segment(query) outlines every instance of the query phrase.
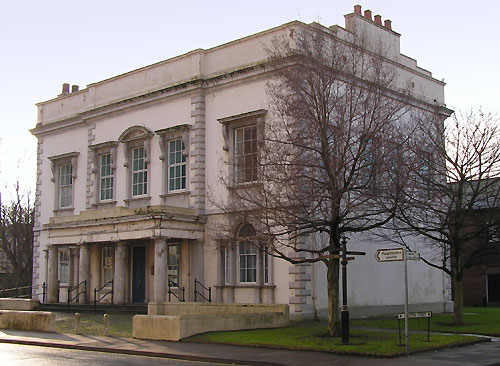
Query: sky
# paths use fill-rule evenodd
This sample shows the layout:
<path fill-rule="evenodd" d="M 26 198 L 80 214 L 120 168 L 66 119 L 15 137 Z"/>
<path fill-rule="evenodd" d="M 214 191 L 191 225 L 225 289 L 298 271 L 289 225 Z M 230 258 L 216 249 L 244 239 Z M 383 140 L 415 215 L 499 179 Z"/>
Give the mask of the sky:
<path fill-rule="evenodd" d="M 432 72 L 434 78 L 446 81 L 445 94 L 447 107 L 456 110 L 481 107 L 494 113 L 499 110 L 499 97 L 500 73 L 498 69 L 500 57 L 498 18 L 500 2 L 483 0 L 470 1 L 432 0 L 411 1 L 371 0 L 310 0 L 306 1 L 286 0 L 219 1 L 101 0 L 70 1 L 48 0 L 3 1 L 0 10 L 0 189 L 4 202 L 13 194 L 16 181 L 20 182 L 22 190 L 34 194 L 36 174 L 36 138 L 28 131 L 36 125 L 36 103 L 54 98 L 59 94 L 63 83 L 78 84 L 82 90 L 87 85 L 200 48 L 207 49 L 296 19 L 306 23 L 317 21 L 326 26 L 337 24 L 344 27 L 344 15 L 353 12 L 353 6 L 357 4 L 392 21 L 392 29 L 401 34 L 401 52 L 417 60 L 419 66 Z"/>

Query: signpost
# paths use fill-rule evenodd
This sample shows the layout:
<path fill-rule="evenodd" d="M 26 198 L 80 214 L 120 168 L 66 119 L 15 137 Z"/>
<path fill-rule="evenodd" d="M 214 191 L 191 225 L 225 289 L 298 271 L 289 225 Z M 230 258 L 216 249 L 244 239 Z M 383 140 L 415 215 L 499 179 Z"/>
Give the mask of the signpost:
<path fill-rule="evenodd" d="M 405 346 L 407 357 L 409 354 L 409 346 L 408 323 L 408 318 L 410 317 L 408 313 L 408 279 L 407 260 L 419 260 L 420 256 L 418 252 L 407 251 L 405 246 L 404 248 L 386 249 L 380 249 L 376 251 L 375 257 L 378 262 L 382 262 L 403 261 L 404 265 L 404 272 L 405 294 L 404 314 L 398 314 L 398 325 L 399 323 L 399 319 L 405 319 Z M 421 313 L 412 313 L 414 318 L 415 316 Z M 421 314 L 428 314 L 428 312 L 424 312 L 426 313 Z"/>

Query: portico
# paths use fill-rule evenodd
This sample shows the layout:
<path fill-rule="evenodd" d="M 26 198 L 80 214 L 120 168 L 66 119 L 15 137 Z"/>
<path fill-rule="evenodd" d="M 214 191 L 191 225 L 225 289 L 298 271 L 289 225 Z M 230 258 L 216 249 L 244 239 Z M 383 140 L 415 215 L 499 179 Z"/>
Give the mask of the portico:
<path fill-rule="evenodd" d="M 165 206 L 149 208 L 147 212 L 139 212 L 125 208 L 108 209 L 108 215 L 102 215 L 101 208 L 99 218 L 93 217 L 92 212 L 86 211 L 80 215 L 52 219 L 43 229 L 47 233 L 50 244 L 47 251 L 47 265 L 48 303 L 67 301 L 67 293 L 76 294 L 85 288 L 87 293 L 74 300 L 81 303 L 93 301 L 94 288 L 99 295 L 112 291 L 112 295 L 102 300 L 116 304 L 162 302 L 169 301 L 167 296 L 169 283 L 173 288 L 186 287 L 186 294 L 190 294 L 191 278 L 203 279 L 203 252 L 202 248 L 204 223 L 194 214 L 185 209 L 172 209 Z M 78 253 L 67 261 L 65 253 Z"/>

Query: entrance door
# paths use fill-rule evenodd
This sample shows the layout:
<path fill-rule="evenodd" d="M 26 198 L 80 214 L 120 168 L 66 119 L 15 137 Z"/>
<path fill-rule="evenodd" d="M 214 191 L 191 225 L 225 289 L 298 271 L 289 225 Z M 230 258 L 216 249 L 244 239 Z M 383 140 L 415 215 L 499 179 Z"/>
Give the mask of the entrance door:
<path fill-rule="evenodd" d="M 488 302 L 491 303 L 500 303 L 500 274 L 489 274 L 488 277 Z"/>
<path fill-rule="evenodd" d="M 145 299 L 145 278 L 146 256 L 146 246 L 138 246 L 133 248 L 132 278 L 132 303 L 144 303 Z"/>

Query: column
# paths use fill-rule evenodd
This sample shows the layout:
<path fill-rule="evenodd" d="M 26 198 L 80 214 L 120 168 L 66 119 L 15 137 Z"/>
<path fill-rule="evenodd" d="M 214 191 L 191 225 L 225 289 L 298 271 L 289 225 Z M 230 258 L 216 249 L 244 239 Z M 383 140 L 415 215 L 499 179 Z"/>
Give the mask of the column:
<path fill-rule="evenodd" d="M 154 294 L 153 298 L 154 302 L 161 303 L 166 302 L 166 290 L 167 268 L 167 244 L 165 238 L 156 238 L 154 242 L 155 243 L 154 266 Z"/>
<path fill-rule="evenodd" d="M 58 260 L 57 256 L 58 254 L 57 249 L 54 245 L 50 245 L 48 251 L 48 278 L 47 301 L 49 303 L 54 303 L 58 302 Z"/>
<path fill-rule="evenodd" d="M 87 303 L 89 298 L 88 294 L 90 287 L 90 248 L 88 244 L 83 244 L 79 246 L 79 274 L 78 283 L 86 281 L 87 292 L 82 300 L 81 296 L 78 302 L 83 303 Z"/>
<path fill-rule="evenodd" d="M 124 242 L 118 242 L 115 246 L 115 260 L 114 267 L 113 290 L 113 304 L 124 304 L 126 300 L 126 251 L 127 247 Z"/>

